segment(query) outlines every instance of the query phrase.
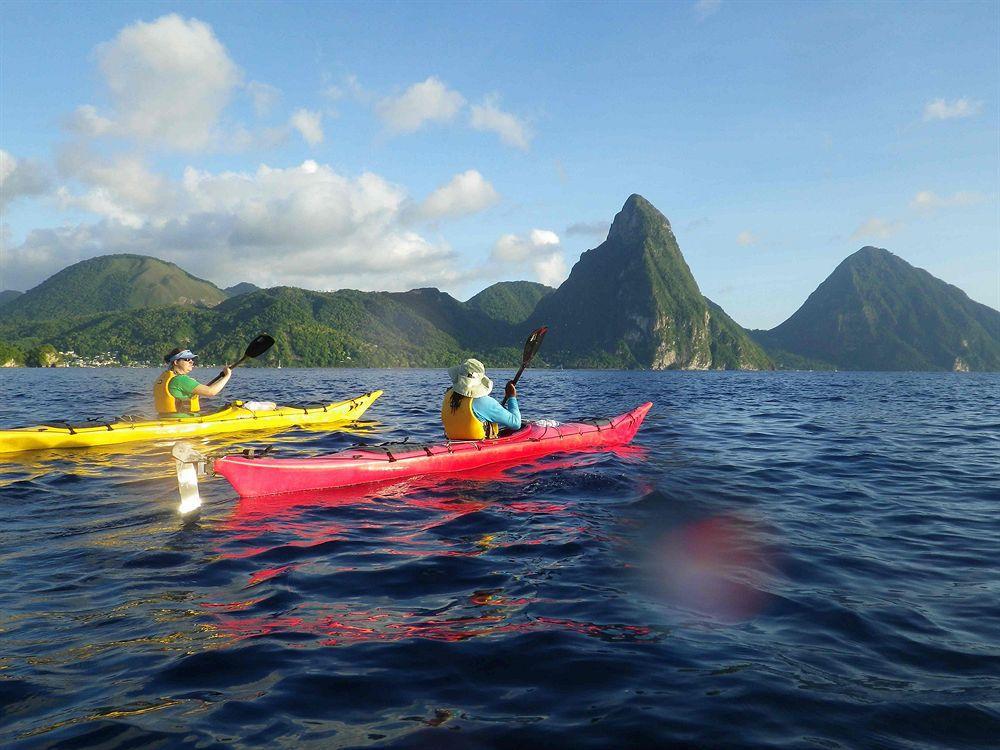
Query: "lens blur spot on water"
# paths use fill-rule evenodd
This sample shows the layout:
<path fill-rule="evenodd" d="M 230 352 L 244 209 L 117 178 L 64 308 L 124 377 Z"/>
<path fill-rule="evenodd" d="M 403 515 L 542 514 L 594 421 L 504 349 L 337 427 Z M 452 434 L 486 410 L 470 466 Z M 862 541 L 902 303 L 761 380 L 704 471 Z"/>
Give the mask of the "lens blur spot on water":
<path fill-rule="evenodd" d="M 763 610 L 767 597 L 755 580 L 764 570 L 767 559 L 765 548 L 749 520 L 734 516 L 717 516 L 680 524 L 653 537 L 649 551 L 648 567 L 656 591 L 668 607 L 692 611 L 713 618 L 726 621 L 741 621 L 752 617 Z"/>

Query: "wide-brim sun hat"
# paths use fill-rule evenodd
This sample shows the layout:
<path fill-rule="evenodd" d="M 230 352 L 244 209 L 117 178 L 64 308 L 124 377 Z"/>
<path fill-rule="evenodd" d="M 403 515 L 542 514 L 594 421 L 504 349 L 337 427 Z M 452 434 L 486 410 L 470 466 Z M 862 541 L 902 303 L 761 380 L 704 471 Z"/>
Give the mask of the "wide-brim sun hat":
<path fill-rule="evenodd" d="M 486 375 L 484 365 L 477 359 L 468 359 L 460 364 L 448 369 L 448 373 L 453 383 L 453 390 L 463 396 L 477 398 L 488 395 L 493 391 L 493 383 Z"/>

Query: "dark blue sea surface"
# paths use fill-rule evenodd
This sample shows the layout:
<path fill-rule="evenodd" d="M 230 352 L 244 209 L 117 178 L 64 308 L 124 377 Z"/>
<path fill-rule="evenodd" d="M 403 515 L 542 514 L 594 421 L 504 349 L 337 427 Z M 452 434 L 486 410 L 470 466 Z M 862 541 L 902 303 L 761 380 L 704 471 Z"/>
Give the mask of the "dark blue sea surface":
<path fill-rule="evenodd" d="M 618 414 L 648 400 L 655 404 L 632 446 L 611 452 L 551 456 L 529 466 L 376 488 L 241 501 L 222 478 L 202 480 L 204 507 L 195 521 L 181 521 L 169 443 L 0 456 L 0 747 L 628 748 L 996 748 L 1000 734 L 1000 378 L 995 374 L 593 372 L 528 370 L 519 387 L 525 417 L 561 419 Z M 361 442 L 439 439 L 438 410 L 446 374 L 430 370 L 293 370 L 238 369 L 225 396 L 273 400 L 334 400 L 382 387 L 386 392 L 352 431 L 302 431 L 200 441 L 207 452 L 274 443 L 279 455 L 320 454 Z M 147 411 L 152 370 L 0 370 L 0 426 Z"/>

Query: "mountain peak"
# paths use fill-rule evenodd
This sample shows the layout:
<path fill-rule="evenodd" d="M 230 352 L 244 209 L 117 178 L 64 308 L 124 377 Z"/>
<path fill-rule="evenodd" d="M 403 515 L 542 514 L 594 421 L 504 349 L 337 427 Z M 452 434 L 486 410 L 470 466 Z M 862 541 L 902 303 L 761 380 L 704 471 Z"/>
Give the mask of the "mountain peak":
<path fill-rule="evenodd" d="M 955 369 L 996 370 L 1000 364 L 1000 313 L 972 300 L 963 292 L 884 249 L 867 245 L 843 260 L 792 316 L 766 334 L 762 340 L 781 350 L 831 364 L 842 369 L 867 370 L 950 370 Z"/>
<path fill-rule="evenodd" d="M 618 241 L 629 241 L 648 234 L 657 227 L 665 228 L 670 232 L 670 224 L 666 217 L 646 199 L 638 194 L 632 194 L 627 200 L 620 212 L 616 215 L 609 232 L 608 239 Z"/>
<path fill-rule="evenodd" d="M 853 262 L 860 261 L 865 261 L 869 262 L 883 260 L 902 260 L 891 252 L 883 248 L 872 246 L 864 246 L 844 260 Z"/>
<path fill-rule="evenodd" d="M 230 297 L 234 297 L 252 293 L 261 289 L 261 287 L 249 282 L 241 282 L 222 290 Z"/>
<path fill-rule="evenodd" d="M 133 309 L 161 307 L 179 304 L 205 306 L 213 306 L 225 299 L 228 295 L 210 282 L 196 277 L 172 263 L 148 256 L 127 253 L 93 257 L 78 262 L 61 270 L 21 296 L 16 306 L 4 305 L 3 317 L 44 319 L 65 316 L 71 317 Z"/>
<path fill-rule="evenodd" d="M 605 243 L 583 253 L 564 283 L 554 292 L 540 299 L 530 319 L 532 325 L 549 325 L 552 359 L 574 366 L 599 366 L 612 362 L 649 369 L 770 368 L 770 360 L 720 308 L 711 308 L 701 293 L 665 216 L 643 197 L 633 193 L 615 217 Z"/>

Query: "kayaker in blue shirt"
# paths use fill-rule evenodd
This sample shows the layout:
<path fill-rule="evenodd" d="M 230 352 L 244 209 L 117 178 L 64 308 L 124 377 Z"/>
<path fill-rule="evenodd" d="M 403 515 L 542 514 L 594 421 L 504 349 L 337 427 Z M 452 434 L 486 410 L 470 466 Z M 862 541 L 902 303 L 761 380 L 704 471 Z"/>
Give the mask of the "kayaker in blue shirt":
<path fill-rule="evenodd" d="M 455 440 L 478 440 L 497 437 L 501 428 L 516 430 L 521 428 L 521 418 L 514 383 L 506 383 L 505 394 L 508 399 L 506 407 L 490 396 L 494 384 L 486 375 L 484 364 L 475 359 L 468 359 L 447 371 L 453 384 L 445 393 L 442 405 L 441 416 L 447 438 Z"/>

